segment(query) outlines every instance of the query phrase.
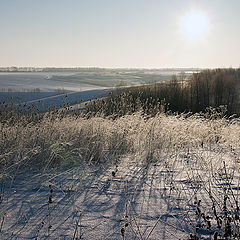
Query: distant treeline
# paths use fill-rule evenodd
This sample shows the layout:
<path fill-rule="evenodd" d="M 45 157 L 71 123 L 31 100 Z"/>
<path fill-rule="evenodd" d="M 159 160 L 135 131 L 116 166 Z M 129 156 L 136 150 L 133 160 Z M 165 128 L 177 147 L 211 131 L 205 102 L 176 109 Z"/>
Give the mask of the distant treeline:
<path fill-rule="evenodd" d="M 150 72 L 167 72 L 171 71 L 176 72 L 182 71 L 183 72 L 191 72 L 200 71 L 200 69 L 196 68 L 161 68 L 157 69 L 133 68 L 110 68 L 90 67 L 43 67 L 45 68 L 37 67 L 17 67 L 14 66 L 10 67 L 0 67 L 0 72 L 101 72 L 117 72 L 121 71 L 134 72 L 145 72 L 143 73 Z"/>
<path fill-rule="evenodd" d="M 77 67 L 67 68 L 49 67 L 42 68 L 28 67 L 0 67 L 0 72 L 74 72 L 97 71 L 101 72 L 106 70 L 103 68 L 96 68 L 92 67 L 86 68 Z"/>
<path fill-rule="evenodd" d="M 154 115 L 159 111 L 186 112 L 190 112 L 195 113 L 204 111 L 209 107 L 215 108 L 223 105 L 226 106 L 227 112 L 228 115 L 235 114 L 240 114 L 239 96 L 240 80 L 240 69 L 231 69 L 224 69 L 204 70 L 198 73 L 193 73 L 187 80 L 183 73 L 177 76 L 175 74 L 170 80 L 166 82 L 150 84 L 137 87 L 130 87 L 117 89 L 110 94 L 106 99 L 98 100 L 93 102 L 86 107 L 86 112 L 94 114 L 99 113 L 103 114 L 107 116 L 112 115 L 120 116 L 142 110 L 144 113 Z"/>

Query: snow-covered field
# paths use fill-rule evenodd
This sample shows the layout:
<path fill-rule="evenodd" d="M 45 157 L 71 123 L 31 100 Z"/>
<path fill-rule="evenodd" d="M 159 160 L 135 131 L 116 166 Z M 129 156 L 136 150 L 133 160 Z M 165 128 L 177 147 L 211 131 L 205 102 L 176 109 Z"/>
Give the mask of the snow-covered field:
<path fill-rule="evenodd" d="M 4 92 L 0 93 L 0 102 L 9 103 L 10 106 L 13 103 L 16 107 L 22 108 L 27 106 L 24 105 L 30 106 L 34 106 L 36 110 L 37 109 L 41 111 L 47 111 L 54 107 L 59 108 L 63 108 L 67 103 L 69 106 L 73 106 L 77 104 L 86 102 L 95 99 L 103 97 L 108 95 L 109 89 L 96 89 L 92 90 L 89 90 L 77 92 L 73 92 L 61 93 L 58 94 L 54 92 Z"/>
<path fill-rule="evenodd" d="M 0 233 L 1 239 L 167 239 L 239 239 L 239 216 L 240 145 L 240 126 L 237 118 L 230 123 L 225 119 L 206 119 L 197 115 L 187 118 L 183 116 L 166 116 L 162 114 L 147 120 L 141 113 L 114 120 L 96 117 L 88 119 L 66 116 L 53 120 L 47 116 L 36 124 L 21 122 L 14 125 L 1 123 L 1 188 Z M 50 167 L 51 163 L 59 163 L 61 167 L 55 168 Z"/>
<path fill-rule="evenodd" d="M 60 73 L 0 73 L 0 102 L 5 102 L 16 105 L 20 104 L 24 105 L 25 104 L 32 106 L 34 104 L 35 108 L 39 109 L 41 111 L 46 111 L 50 108 L 56 107 L 59 108 L 63 107 L 66 103 L 70 105 L 74 105 L 80 103 L 105 96 L 108 94 L 108 88 L 99 86 L 82 83 L 73 83 L 65 81 L 59 82 L 60 81 L 55 81 L 50 78 L 53 74 L 56 75 L 60 74 Z M 71 73 L 62 73 L 61 72 L 61 76 L 67 76 Z"/>
<path fill-rule="evenodd" d="M 66 80 L 61 82 L 53 80 L 51 76 L 58 76 L 67 77 L 72 75 L 74 73 L 68 73 L 60 72 L 62 73 L 56 72 L 58 73 L 52 72 L 36 72 L 20 73 L 0 72 L 0 92 L 8 91 L 17 92 L 32 91 L 38 89 L 42 92 L 56 92 L 56 94 L 59 90 L 74 91 L 82 91 L 102 88 L 99 86 L 93 85 L 85 83 L 73 83 Z"/>
<path fill-rule="evenodd" d="M 143 69 L 97 69 L 92 68 L 88 69 L 83 69 L 79 72 L 0 72 L 0 102 L 6 102 L 16 104 L 23 103 L 31 106 L 34 104 L 36 108 L 42 111 L 46 111 L 50 108 L 56 107 L 60 108 L 67 103 L 70 105 L 74 105 L 94 99 L 103 97 L 108 94 L 108 90 L 116 86 L 126 86 L 143 84 L 153 82 L 158 82 L 165 81 L 171 78 L 173 74 L 183 74 L 180 70 L 175 69 L 166 71 L 166 70 L 157 69 L 153 70 Z M 192 72 L 185 71 L 185 77 L 189 76 Z M 67 98 L 65 97 L 67 93 Z"/>

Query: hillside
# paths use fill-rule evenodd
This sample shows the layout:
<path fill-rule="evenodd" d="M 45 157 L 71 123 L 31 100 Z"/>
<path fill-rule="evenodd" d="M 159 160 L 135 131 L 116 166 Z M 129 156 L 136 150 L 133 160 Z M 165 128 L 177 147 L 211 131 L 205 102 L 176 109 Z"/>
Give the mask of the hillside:
<path fill-rule="evenodd" d="M 213 110 L 210 115 L 172 115 L 158 114 L 154 117 L 146 118 L 141 112 L 112 120 L 100 117 L 87 118 L 75 115 L 48 113 L 38 119 L 14 115 L 14 120 L 0 122 L 1 133 L 0 137 L 1 167 L 1 192 L 0 233 L 1 239 L 166 239 L 208 239 L 217 235 L 219 239 L 239 239 L 239 233 L 239 168 L 239 140 L 240 127 L 238 118 L 232 119 L 223 118 L 219 112 Z"/>

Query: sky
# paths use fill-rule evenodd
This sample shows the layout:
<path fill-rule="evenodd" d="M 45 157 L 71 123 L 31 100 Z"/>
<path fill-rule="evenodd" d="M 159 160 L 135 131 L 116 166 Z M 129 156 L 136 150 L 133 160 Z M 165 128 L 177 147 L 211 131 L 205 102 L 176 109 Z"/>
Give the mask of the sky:
<path fill-rule="evenodd" d="M 119 68 L 174 68 L 195 67 L 204 68 L 227 67 L 240 67 L 240 0 L 108 0 L 0 0 L 0 66 L 53 67 L 96 67 Z M 190 32 L 199 29 L 199 23 L 195 23 L 196 19 L 189 17 L 201 14 L 204 18 L 200 23 L 205 22 L 206 31 L 194 35 L 198 37 L 192 37 Z M 185 22 L 191 25 L 187 33 L 183 30 Z"/>

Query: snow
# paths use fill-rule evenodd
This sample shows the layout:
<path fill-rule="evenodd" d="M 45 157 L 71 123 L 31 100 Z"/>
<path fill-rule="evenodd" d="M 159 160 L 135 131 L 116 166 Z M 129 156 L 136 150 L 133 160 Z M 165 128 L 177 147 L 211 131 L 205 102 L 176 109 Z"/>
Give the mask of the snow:
<path fill-rule="evenodd" d="M 145 239 L 190 239 L 190 234 L 201 239 L 212 239 L 216 232 L 225 235 L 229 219 L 232 232 L 239 234 L 240 225 L 238 208 L 240 183 L 240 128 L 239 121 L 232 121 L 232 124 L 226 124 L 226 119 L 206 119 L 197 115 L 189 116 L 160 114 L 147 120 L 140 112 L 113 120 L 109 118 L 95 117 L 89 119 L 68 115 L 54 118 L 54 122 L 46 113 L 41 121 L 34 124 L 25 121 L 14 124 L 1 123 L 0 145 L 2 152 L 0 156 L 1 165 L 0 186 L 0 239 Z M 53 159 L 62 163 L 66 160 L 72 161 L 71 154 L 76 162 L 67 168 L 64 164 L 58 168 L 49 167 L 49 162 Z M 94 163 L 94 156 L 101 156 L 99 163 Z M 222 221 L 220 228 L 217 219 Z"/>
<path fill-rule="evenodd" d="M 117 172 L 115 165 L 87 166 L 76 167 L 71 169 L 52 172 L 38 173 L 23 172 L 17 175 L 14 181 L 9 180 L 7 189 L 4 195 L 1 212 L 5 217 L 1 234 L 1 239 L 73 239 L 73 236 L 84 239 L 122 239 L 121 230 L 128 221 L 125 233 L 125 239 L 188 239 L 190 233 L 193 232 L 197 221 L 195 199 L 200 199 L 205 211 L 211 211 L 211 203 L 207 193 L 208 184 L 213 180 L 212 193 L 222 191 L 222 184 L 226 183 L 223 177 L 217 178 L 207 167 L 210 163 L 217 167 L 222 166 L 223 158 L 228 163 L 231 169 L 240 165 L 226 154 L 200 149 L 189 154 L 188 158 L 182 154 L 174 155 L 170 158 L 163 159 L 157 163 L 147 164 L 139 160 L 138 156 L 124 157 L 117 167 Z M 209 232 L 203 229 L 200 233 L 203 239 L 209 239 Z M 232 182 L 232 189 L 237 197 L 238 182 Z M 50 189 L 53 189 L 53 203 L 48 204 Z M 209 163 L 194 160 L 196 155 L 203 158 Z M 234 178 L 239 179 L 239 170 Z M 116 173 L 114 178 L 112 172 Z"/>
<path fill-rule="evenodd" d="M 46 111 L 50 108 L 56 107 L 59 108 L 63 107 L 66 103 L 70 105 L 74 105 L 78 103 L 83 103 L 94 99 L 103 97 L 108 95 L 109 89 L 95 89 L 93 90 L 89 90 L 78 92 L 69 92 L 61 94 L 57 94 L 56 92 L 42 92 L 38 93 L 32 92 L 4 92 L 0 93 L 0 102 L 5 102 L 10 104 L 12 103 L 21 108 L 24 105 L 30 106 L 34 105 L 36 109 L 38 109 L 41 111 Z"/>

